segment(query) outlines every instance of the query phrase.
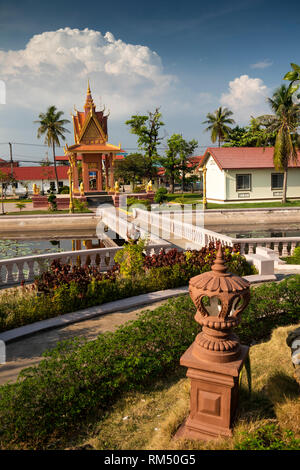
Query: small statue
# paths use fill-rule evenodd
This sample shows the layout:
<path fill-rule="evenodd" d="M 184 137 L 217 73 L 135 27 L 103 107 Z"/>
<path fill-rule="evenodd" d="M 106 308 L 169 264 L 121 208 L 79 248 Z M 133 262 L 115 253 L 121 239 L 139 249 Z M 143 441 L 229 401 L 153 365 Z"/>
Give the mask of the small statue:
<path fill-rule="evenodd" d="M 34 195 L 38 195 L 39 193 L 39 189 L 35 183 L 33 185 L 33 189 Z"/>
<path fill-rule="evenodd" d="M 119 185 L 118 181 L 116 181 L 114 187 L 115 192 L 119 192 L 119 188 L 120 190 Z"/>
<path fill-rule="evenodd" d="M 83 182 L 81 182 L 80 185 L 80 196 L 84 196 L 84 189 Z"/>
<path fill-rule="evenodd" d="M 150 180 L 147 185 L 147 192 L 152 192 L 152 181 Z"/>

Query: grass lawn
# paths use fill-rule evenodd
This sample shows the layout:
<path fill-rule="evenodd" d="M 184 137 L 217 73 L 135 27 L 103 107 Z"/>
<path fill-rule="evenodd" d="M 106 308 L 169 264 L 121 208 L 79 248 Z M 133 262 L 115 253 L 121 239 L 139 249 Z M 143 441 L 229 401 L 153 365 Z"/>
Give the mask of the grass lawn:
<path fill-rule="evenodd" d="M 251 347 L 250 353 L 252 376 L 252 394 L 249 395 L 246 378 L 246 372 L 242 374 L 238 417 L 235 425 L 233 438 L 221 439 L 219 441 L 207 443 L 194 441 L 173 440 L 172 437 L 189 412 L 190 381 L 185 377 L 186 369 L 181 367 L 172 375 L 158 381 L 142 391 L 132 392 L 125 395 L 109 410 L 103 420 L 96 422 L 88 428 L 82 429 L 77 436 L 63 446 L 68 449 L 117 450 L 208 450 L 232 450 L 245 446 L 246 438 L 255 442 L 257 430 L 263 433 L 271 432 L 272 438 L 281 442 L 285 440 L 285 448 L 289 449 L 286 430 L 292 431 L 296 439 L 300 439 L 300 413 L 299 386 L 293 376 L 294 372 L 290 350 L 286 343 L 287 332 L 296 329 L 295 325 L 275 329 L 270 340 Z M 300 440 L 296 447 L 300 450 Z"/>
<path fill-rule="evenodd" d="M 3 203 L 7 204 L 5 203 L 16 203 L 20 202 L 25 203 L 30 203 L 33 201 L 30 199 L 5 199 L 4 198 Z"/>
<path fill-rule="evenodd" d="M 291 207 L 300 208 L 300 199 L 295 201 L 287 201 L 284 205 L 280 201 L 255 203 L 256 202 L 243 203 L 227 204 L 207 203 L 207 209 L 226 209 L 253 208 L 276 207 Z M 183 198 L 185 204 L 198 204 L 202 205 L 202 197 L 197 193 L 186 193 L 182 194 L 179 193 L 175 194 L 167 194 L 167 202 L 173 203 L 178 197 L 179 199 Z"/>
<path fill-rule="evenodd" d="M 18 212 L 9 212 L 4 214 L 0 214 L 0 216 L 3 215 L 10 215 L 14 216 L 27 215 L 33 215 L 46 214 L 50 215 L 63 214 L 68 214 L 69 212 L 69 210 L 58 210 L 54 212 L 51 212 L 47 210 L 39 210 L 25 211 L 23 212 L 19 210 Z M 74 213 L 91 213 L 94 211 L 86 210 L 82 211 L 78 211 L 74 210 Z"/>

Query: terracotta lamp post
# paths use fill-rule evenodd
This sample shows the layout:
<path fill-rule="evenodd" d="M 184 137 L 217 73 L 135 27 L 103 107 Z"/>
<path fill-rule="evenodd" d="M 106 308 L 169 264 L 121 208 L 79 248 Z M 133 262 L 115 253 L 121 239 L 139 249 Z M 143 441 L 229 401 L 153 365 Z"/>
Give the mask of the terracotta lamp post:
<path fill-rule="evenodd" d="M 195 319 L 202 326 L 202 330 L 193 343 L 183 355 L 180 360 L 181 365 L 188 367 L 187 375 L 191 380 L 190 405 L 190 414 L 186 420 L 179 429 L 175 437 L 180 438 L 203 440 L 209 440 L 232 435 L 232 427 L 237 408 L 238 400 L 239 374 L 248 353 L 248 347 L 240 344 L 238 338 L 232 333 L 231 329 L 239 324 L 241 313 L 249 303 L 250 297 L 250 283 L 242 278 L 227 272 L 223 257 L 221 243 L 211 271 L 191 278 L 189 285 L 190 296 L 197 308 Z"/>

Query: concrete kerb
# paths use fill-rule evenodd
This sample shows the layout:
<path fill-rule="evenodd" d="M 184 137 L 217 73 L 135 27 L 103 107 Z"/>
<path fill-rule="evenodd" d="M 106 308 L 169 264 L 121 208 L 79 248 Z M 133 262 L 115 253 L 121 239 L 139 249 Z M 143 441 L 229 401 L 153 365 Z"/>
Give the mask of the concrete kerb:
<path fill-rule="evenodd" d="M 145 306 L 145 310 L 149 304 L 157 302 L 188 293 L 188 286 L 184 286 L 177 288 L 171 289 L 144 294 L 138 296 L 121 299 L 97 306 L 92 307 L 52 318 L 36 322 L 0 333 L 0 340 L 6 344 L 51 329 L 67 326 L 71 324 L 81 322 L 102 315 L 125 310 L 132 308 Z M 277 281 L 276 275 L 252 275 L 243 277 L 253 284 L 264 282 Z"/>

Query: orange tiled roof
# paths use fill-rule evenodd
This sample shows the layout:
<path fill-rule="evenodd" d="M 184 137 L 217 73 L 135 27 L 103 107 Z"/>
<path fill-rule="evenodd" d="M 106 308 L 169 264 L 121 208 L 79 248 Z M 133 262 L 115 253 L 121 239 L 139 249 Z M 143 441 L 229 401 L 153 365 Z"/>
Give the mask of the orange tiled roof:
<path fill-rule="evenodd" d="M 200 167 L 209 154 L 211 154 L 220 169 L 247 169 L 270 168 L 274 168 L 273 158 L 274 148 L 272 147 L 219 147 L 221 148 L 208 147 L 204 155 L 203 161 L 200 163 Z M 298 152 L 298 159 L 296 163 L 291 162 L 288 168 L 300 167 L 300 152 Z"/>

